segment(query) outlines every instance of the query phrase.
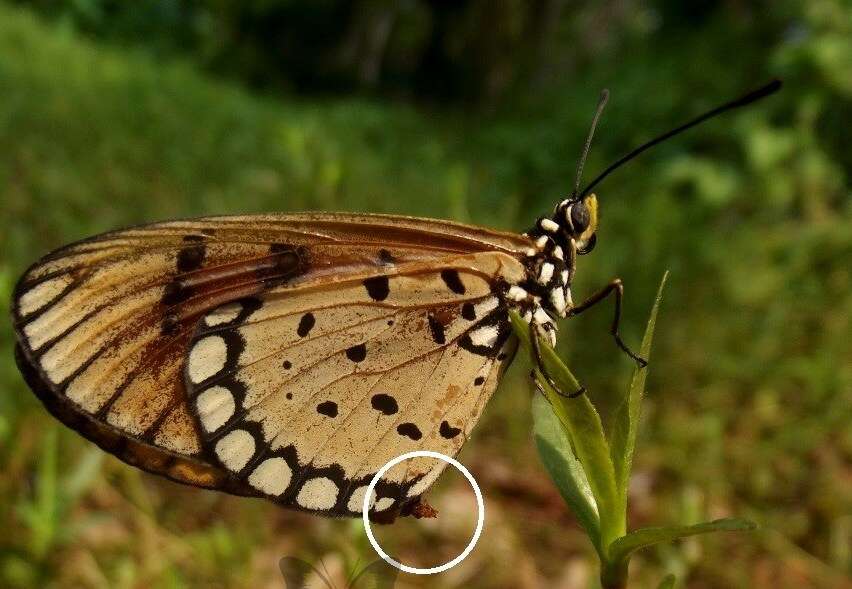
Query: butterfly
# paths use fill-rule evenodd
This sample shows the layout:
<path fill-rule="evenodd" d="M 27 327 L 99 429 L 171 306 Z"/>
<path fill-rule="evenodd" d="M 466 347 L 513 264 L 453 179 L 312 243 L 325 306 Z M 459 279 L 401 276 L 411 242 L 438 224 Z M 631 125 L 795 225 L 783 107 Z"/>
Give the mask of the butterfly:
<path fill-rule="evenodd" d="M 285 589 L 306 589 L 308 580 L 312 578 L 320 579 L 327 589 L 335 589 L 331 576 L 322 572 L 315 567 L 304 561 L 293 557 L 282 557 L 279 562 L 279 567 L 285 582 Z M 358 572 L 352 575 L 347 581 L 346 589 L 392 589 L 395 584 L 399 570 L 389 565 L 380 559 L 368 565 Z"/>
<path fill-rule="evenodd" d="M 238 495 L 267 498 L 283 506 L 328 516 L 359 516 L 373 475 L 392 458 L 413 450 L 433 450 L 455 457 L 470 434 L 514 355 L 517 341 L 510 328 L 509 311 L 516 311 L 536 333 L 555 346 L 558 319 L 570 317 L 615 294 L 615 313 L 611 331 L 618 345 L 641 363 L 617 334 L 623 288 L 617 279 L 584 302 L 575 305 L 571 290 L 578 256 L 590 253 L 596 242 L 599 202 L 591 189 L 617 167 L 653 145 L 708 118 L 771 93 L 780 85 L 774 82 L 648 142 L 616 162 L 580 191 L 579 180 L 594 128 L 606 100 L 602 97 L 581 159 L 573 192 L 523 235 L 441 220 L 351 213 L 312 213 L 211 217 L 163 222 L 109 232 L 62 247 L 33 264 L 16 284 L 12 306 L 17 363 L 29 386 L 57 419 L 127 463 L 178 482 Z M 385 522 L 418 511 L 422 497 L 440 475 L 446 463 L 418 457 L 395 466 L 378 481 L 369 500 L 371 519 Z"/>

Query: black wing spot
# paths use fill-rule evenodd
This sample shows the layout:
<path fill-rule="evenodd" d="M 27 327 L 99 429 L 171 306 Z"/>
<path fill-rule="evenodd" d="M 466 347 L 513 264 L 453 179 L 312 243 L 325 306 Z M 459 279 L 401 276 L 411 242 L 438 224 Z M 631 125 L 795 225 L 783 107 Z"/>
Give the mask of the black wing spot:
<path fill-rule="evenodd" d="M 397 428 L 397 431 L 400 435 L 405 436 L 411 439 L 416 441 L 422 439 L 422 434 L 418 427 L 412 423 L 408 422 L 400 424 Z"/>
<path fill-rule="evenodd" d="M 364 343 L 359 344 L 348 348 L 345 353 L 348 359 L 354 362 L 359 362 L 363 361 L 366 357 L 366 347 Z"/>
<path fill-rule="evenodd" d="M 316 322 L 314 315 L 312 313 L 308 312 L 301 317 L 299 324 L 297 328 L 297 334 L 301 337 L 306 337 L 310 332 L 314 326 Z"/>
<path fill-rule="evenodd" d="M 450 439 L 456 437 L 460 433 L 462 429 L 453 427 L 446 420 L 441 423 L 439 430 L 440 435 L 446 439 Z"/>
<path fill-rule="evenodd" d="M 389 280 L 387 276 L 377 276 L 372 278 L 366 279 L 363 282 L 369 296 L 376 301 L 383 301 L 389 296 Z"/>
<path fill-rule="evenodd" d="M 321 403 L 317 406 L 317 412 L 321 414 L 329 417 L 334 418 L 338 415 L 338 407 L 336 402 L 330 401 L 326 401 Z"/>
<path fill-rule="evenodd" d="M 446 341 L 444 326 L 432 315 L 428 315 L 428 321 L 432 337 L 434 341 L 438 344 L 444 344 Z"/>
<path fill-rule="evenodd" d="M 164 316 L 161 326 L 161 335 L 170 336 L 177 334 L 180 330 L 181 324 L 178 316 L 172 312 Z"/>
<path fill-rule="evenodd" d="M 477 376 L 474 381 L 474 385 L 478 386 L 484 383 L 485 382 L 485 378 L 481 376 Z"/>
<path fill-rule="evenodd" d="M 285 360 L 282 365 L 285 370 L 288 370 L 292 368 L 292 364 L 291 361 L 287 360 Z"/>
<path fill-rule="evenodd" d="M 464 294 L 466 290 L 464 285 L 461 280 L 458 271 L 451 269 L 445 269 L 441 271 L 441 277 L 449 289 L 456 294 Z"/>
<path fill-rule="evenodd" d="M 206 246 L 203 242 L 204 237 L 197 235 L 187 235 L 182 239 L 187 243 L 179 252 L 177 258 L 177 269 L 178 273 L 187 273 L 199 269 L 202 265 L 206 252 Z"/>
<path fill-rule="evenodd" d="M 476 319 L 476 315 L 474 305 L 469 302 L 465 302 L 462 307 L 461 314 L 464 319 L 471 321 Z"/>
<path fill-rule="evenodd" d="M 371 404 L 374 409 L 381 412 L 385 415 L 392 415 L 398 413 L 398 405 L 395 399 L 389 395 L 380 393 L 374 395 L 371 399 Z"/>
<path fill-rule="evenodd" d="M 385 249 L 380 249 L 378 252 L 378 258 L 380 264 L 385 266 L 392 265 L 397 261 L 390 252 L 389 250 Z"/>
<path fill-rule="evenodd" d="M 192 287 L 185 284 L 181 281 L 177 280 L 169 283 L 165 286 L 161 302 L 167 306 L 175 305 L 184 302 L 193 296 L 194 290 Z"/>
<path fill-rule="evenodd" d="M 269 257 L 260 261 L 255 273 L 258 279 L 268 286 L 283 283 L 290 278 L 304 273 L 308 267 L 308 252 L 306 248 L 302 247 L 295 248 L 289 244 L 279 243 L 272 243 L 269 248 Z"/>
<path fill-rule="evenodd" d="M 287 392 L 289 393 L 286 393 L 286 397 L 289 401 L 290 400 L 293 398 L 293 394 L 291 392 Z"/>

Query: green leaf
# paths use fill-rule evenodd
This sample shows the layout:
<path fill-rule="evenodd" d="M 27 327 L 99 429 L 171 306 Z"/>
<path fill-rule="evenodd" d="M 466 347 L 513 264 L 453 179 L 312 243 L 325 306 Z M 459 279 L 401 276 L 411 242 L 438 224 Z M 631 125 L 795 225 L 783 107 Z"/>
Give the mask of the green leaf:
<path fill-rule="evenodd" d="M 582 466 L 574 454 L 569 437 L 548 403 L 541 395 L 534 395 L 532 405 L 534 424 L 534 433 L 540 458 L 563 498 L 577 517 L 599 554 L 603 554 L 600 539 L 600 523 L 596 503 L 587 478 Z"/>
<path fill-rule="evenodd" d="M 736 518 L 727 518 L 689 526 L 676 526 L 645 528 L 634 531 L 616 540 L 609 548 L 609 555 L 612 562 L 625 562 L 634 551 L 659 543 L 670 542 L 684 537 L 720 531 L 750 531 L 756 529 L 756 524 L 748 520 Z"/>
<path fill-rule="evenodd" d="M 658 586 L 658 589 L 674 589 L 676 578 L 674 574 L 669 574 L 662 580 Z"/>
<path fill-rule="evenodd" d="M 620 508 L 626 511 L 628 486 L 641 410 L 641 402 L 643 397 L 648 366 L 635 369 L 627 393 L 614 413 L 610 435 L 612 460 L 614 468 Z M 667 271 L 662 278 L 640 347 L 639 356 L 649 360 L 656 321 L 664 287 L 668 276 Z"/>
<path fill-rule="evenodd" d="M 536 366 L 535 376 L 552 408 L 569 438 L 586 475 L 597 505 L 600 518 L 601 544 L 604 548 L 626 531 L 626 512 L 619 509 L 613 467 L 600 416 L 586 395 L 568 399 L 556 393 Z M 579 383 L 557 356 L 549 344 L 539 339 L 542 361 L 548 373 L 563 393 L 570 394 L 580 389 Z M 514 330 L 525 348 L 531 353 L 529 325 L 515 312 L 509 312 Z"/>

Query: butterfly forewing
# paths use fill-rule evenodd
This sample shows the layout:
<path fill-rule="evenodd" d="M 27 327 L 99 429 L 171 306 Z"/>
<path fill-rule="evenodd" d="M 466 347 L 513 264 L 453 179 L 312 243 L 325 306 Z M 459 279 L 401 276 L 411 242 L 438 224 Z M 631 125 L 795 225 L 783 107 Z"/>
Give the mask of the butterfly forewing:
<path fill-rule="evenodd" d="M 529 245 L 524 238 L 441 221 L 382 216 L 322 214 L 228 217 L 172 222 L 114 232 L 75 244 L 48 255 L 25 274 L 16 288 L 13 315 L 19 342 L 18 359 L 29 383 L 56 416 L 126 461 L 177 480 L 236 493 L 264 495 L 288 505 L 329 514 L 354 514 L 359 492 L 383 463 L 406 450 L 429 448 L 455 455 L 477 419 L 511 347 L 501 292 L 524 275 L 518 254 Z M 426 490 L 442 467 L 416 460 L 389 472 L 377 487 L 376 510 L 396 508 Z"/>

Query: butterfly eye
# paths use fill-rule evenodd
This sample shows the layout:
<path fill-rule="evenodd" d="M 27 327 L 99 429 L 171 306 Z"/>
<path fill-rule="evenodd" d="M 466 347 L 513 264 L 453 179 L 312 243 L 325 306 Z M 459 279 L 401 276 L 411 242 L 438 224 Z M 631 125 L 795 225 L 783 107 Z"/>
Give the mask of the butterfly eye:
<path fill-rule="evenodd" d="M 589 211 L 584 202 L 580 201 L 569 207 L 566 211 L 566 215 L 575 233 L 579 235 L 587 229 L 590 223 L 590 216 Z"/>
<path fill-rule="evenodd" d="M 596 234 L 593 233 L 582 245 L 577 251 L 578 255 L 583 255 L 587 254 L 593 250 L 596 244 Z"/>

